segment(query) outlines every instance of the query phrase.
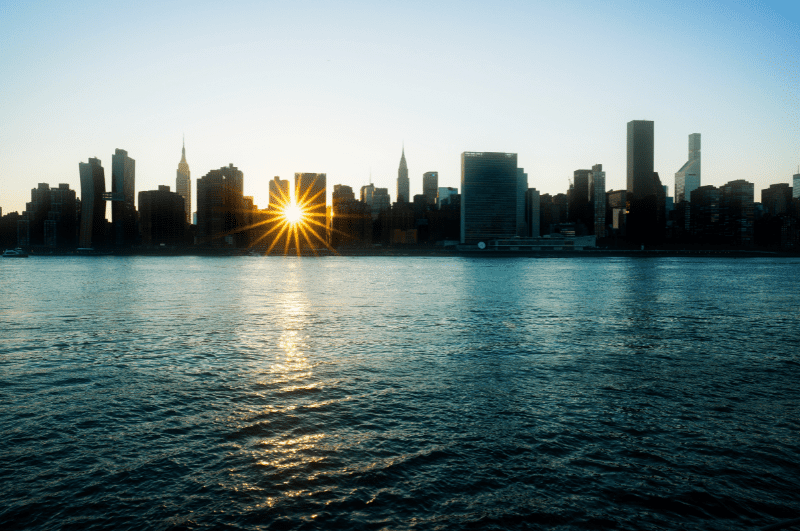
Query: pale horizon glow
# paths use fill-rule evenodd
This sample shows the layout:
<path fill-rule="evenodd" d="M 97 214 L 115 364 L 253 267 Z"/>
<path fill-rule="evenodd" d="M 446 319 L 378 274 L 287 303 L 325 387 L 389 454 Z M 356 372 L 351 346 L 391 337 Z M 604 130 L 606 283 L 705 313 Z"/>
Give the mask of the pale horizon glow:
<path fill-rule="evenodd" d="M 328 205 L 334 184 L 350 185 L 355 193 L 370 180 L 396 200 L 397 171 L 404 143 L 412 196 L 422 193 L 422 173 L 439 171 L 439 187 L 460 187 L 460 154 L 465 151 L 515 152 L 533 187 L 544 193 L 565 193 L 574 170 L 603 164 L 608 190 L 625 188 L 627 121 L 645 119 L 655 121 L 655 169 L 674 195 L 674 175 L 687 159 L 688 135 L 702 133 L 703 185 L 745 179 L 755 183 L 757 202 L 762 188 L 791 181 L 800 161 L 800 33 L 796 7 L 755 0 L 638 3 L 632 0 L 586 1 L 568 0 L 557 4 L 519 1 L 407 3 L 387 6 L 364 2 L 155 3 L 5 4 L 0 13 L 0 68 L 2 72 L 0 116 L 0 205 L 2 212 L 23 211 L 37 183 L 67 183 L 80 194 L 78 164 L 96 156 L 102 161 L 110 191 L 111 155 L 119 147 L 136 160 L 136 193 L 168 184 L 173 192 L 183 136 L 192 177 L 193 211 L 196 207 L 196 181 L 210 171 L 232 163 L 244 172 L 244 191 L 262 209 L 268 205 L 268 182 L 275 176 L 291 180 L 296 172 L 327 173 Z"/>

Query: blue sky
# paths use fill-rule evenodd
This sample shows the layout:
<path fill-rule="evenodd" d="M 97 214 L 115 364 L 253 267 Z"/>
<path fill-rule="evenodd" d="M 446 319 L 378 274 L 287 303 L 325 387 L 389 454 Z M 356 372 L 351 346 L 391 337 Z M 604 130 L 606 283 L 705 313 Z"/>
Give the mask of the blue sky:
<path fill-rule="evenodd" d="M 789 182 L 800 161 L 800 28 L 795 4 L 735 1 L 665 2 L 604 1 L 516 2 L 409 2 L 384 6 L 369 2 L 139 2 L 119 6 L 106 3 L 16 3 L 0 0 L 0 206 L 4 212 L 22 210 L 37 182 L 68 183 L 79 192 L 78 163 L 96 155 L 104 164 L 108 184 L 113 149 L 123 148 L 137 161 L 136 191 L 174 184 L 183 133 L 193 179 L 231 162 L 244 172 L 245 193 L 265 208 L 269 180 L 276 175 L 289 179 L 294 172 L 326 172 L 329 191 L 340 182 L 356 189 L 370 180 L 389 189 L 393 199 L 401 146 L 405 144 L 413 194 L 420 193 L 424 171 L 440 171 L 440 186 L 459 186 L 461 151 L 514 151 L 529 175 L 529 185 L 547 193 L 565 192 L 573 170 L 603 163 L 609 189 L 625 188 L 626 122 L 635 119 L 655 120 L 655 167 L 672 194 L 675 173 L 686 160 L 688 134 L 703 134 L 703 184 L 718 185 L 741 177 L 755 183 L 757 191 L 775 182 Z"/>

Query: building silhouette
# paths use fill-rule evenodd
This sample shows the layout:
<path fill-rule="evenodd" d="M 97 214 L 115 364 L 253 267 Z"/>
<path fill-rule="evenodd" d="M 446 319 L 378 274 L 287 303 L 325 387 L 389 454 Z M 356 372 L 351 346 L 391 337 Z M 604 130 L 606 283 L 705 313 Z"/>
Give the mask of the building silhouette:
<path fill-rule="evenodd" d="M 540 225 L 541 217 L 540 192 L 534 188 L 530 188 L 526 191 L 525 198 L 525 220 L 527 232 L 524 236 L 538 238 L 541 234 Z"/>
<path fill-rule="evenodd" d="M 243 173 L 231 164 L 217 170 L 213 170 L 197 181 L 197 231 L 198 243 L 215 247 L 233 247 L 243 245 L 246 237 L 242 232 L 244 228 L 244 218 Z"/>
<path fill-rule="evenodd" d="M 182 156 L 176 174 L 176 192 L 184 199 L 185 219 L 185 224 L 192 224 L 192 190 L 189 165 L 186 160 L 185 145 L 185 140 L 182 147 Z"/>
<path fill-rule="evenodd" d="M 356 199 L 352 187 L 344 185 L 334 185 L 332 196 L 332 201 L 330 225 L 330 243 L 332 247 L 337 248 L 344 244 L 357 245 L 370 244 L 372 235 L 372 224 L 371 211 L 369 205 Z"/>
<path fill-rule="evenodd" d="M 398 171 L 397 188 L 397 202 L 409 202 L 410 200 L 408 170 L 406 160 L 404 153 L 404 146 L 403 148 Z"/>
<path fill-rule="evenodd" d="M 39 183 L 36 188 L 31 189 L 31 201 L 26 204 L 26 208 L 17 224 L 18 241 L 20 246 L 26 247 L 32 245 L 43 245 L 45 242 L 45 223 L 51 208 L 51 197 L 50 188 L 47 183 Z"/>
<path fill-rule="evenodd" d="M 786 183 L 771 184 L 768 189 L 763 189 L 761 193 L 761 202 L 767 214 L 773 216 L 786 213 L 789 209 L 792 201 L 793 189 Z"/>
<path fill-rule="evenodd" d="M 605 179 L 606 175 L 602 168 L 602 164 L 595 164 L 588 176 L 588 185 L 589 211 L 591 220 L 590 231 L 598 238 L 602 238 L 606 237 L 606 200 Z"/>
<path fill-rule="evenodd" d="M 105 187 L 104 170 L 99 159 L 91 157 L 87 163 L 79 163 L 79 168 L 81 187 L 81 214 L 79 240 L 79 248 L 86 249 L 104 245 L 105 241 L 106 218 L 105 214 L 106 206 L 104 197 L 105 193 Z"/>
<path fill-rule="evenodd" d="M 591 170 L 585 169 L 574 170 L 573 177 L 573 186 L 569 195 L 568 204 L 568 221 L 576 224 L 576 231 L 583 236 L 593 225 L 591 217 L 591 210 L 589 190 L 589 183 Z"/>
<path fill-rule="evenodd" d="M 675 194 L 674 199 L 675 203 L 679 203 L 683 201 L 689 201 L 691 192 L 701 185 L 701 135 L 697 133 L 689 135 L 689 141 L 688 145 L 689 149 L 688 160 L 675 175 Z"/>
<path fill-rule="evenodd" d="M 527 236 L 528 232 L 526 221 L 525 209 L 526 201 L 526 195 L 528 188 L 528 176 L 523 168 L 517 168 L 517 173 L 516 216 L 516 235 L 522 237 Z"/>
<path fill-rule="evenodd" d="M 438 172 L 427 172 L 423 174 L 423 194 L 425 197 L 428 205 L 436 205 L 438 196 Z"/>
<path fill-rule="evenodd" d="M 59 184 L 58 188 L 52 188 L 46 183 L 39 183 L 37 188 L 31 190 L 31 202 L 26 203 L 26 209 L 16 222 L 17 242 L 22 247 L 42 245 L 49 247 L 74 248 L 77 242 L 77 209 L 78 203 L 75 191 L 69 188 L 68 184 Z"/>
<path fill-rule="evenodd" d="M 380 214 L 390 208 L 391 204 L 388 188 L 375 188 L 372 197 L 372 213 L 373 219 L 377 219 Z"/>
<path fill-rule="evenodd" d="M 458 195 L 458 189 L 453 187 L 439 187 L 437 193 L 437 207 L 441 209 L 443 205 L 449 204 L 450 197 Z"/>
<path fill-rule="evenodd" d="M 360 190 L 360 200 L 371 207 L 373 200 L 374 193 L 375 187 L 372 183 L 362 186 Z"/>
<path fill-rule="evenodd" d="M 654 170 L 654 122 L 643 120 L 635 120 L 627 123 L 627 193 L 636 198 L 642 198 L 654 193 L 652 178 Z"/>
<path fill-rule="evenodd" d="M 627 201 L 626 236 L 629 241 L 635 244 L 657 244 L 663 240 L 665 225 L 665 205 L 666 201 L 661 181 L 657 173 L 653 171 L 654 163 L 654 125 L 653 121 L 635 120 L 627 123 Z"/>
<path fill-rule="evenodd" d="M 627 190 L 611 190 L 606 193 L 606 225 L 611 227 L 614 231 L 614 235 L 621 236 L 625 236 L 625 226 L 627 210 Z"/>
<path fill-rule="evenodd" d="M 277 175 L 269 183 L 269 198 L 268 209 L 275 209 L 282 208 L 291 202 L 290 191 L 290 184 L 289 180 L 282 180 Z"/>
<path fill-rule="evenodd" d="M 142 241 L 142 245 L 148 246 L 153 245 L 180 245 L 185 243 L 186 233 L 184 197 L 176 192 L 171 192 L 169 186 L 160 185 L 156 191 L 141 191 L 138 195 L 138 200 Z"/>
<path fill-rule="evenodd" d="M 312 230 L 308 236 L 311 242 L 301 242 L 305 244 L 310 244 L 312 248 L 328 242 L 326 217 L 327 219 L 326 178 L 326 173 L 295 173 L 295 199 L 298 205 L 303 209 L 305 220 Z"/>
<path fill-rule="evenodd" d="M 129 157 L 127 151 L 117 148 L 112 158 L 112 188 L 110 196 L 105 196 L 112 201 L 112 227 L 114 244 L 118 246 L 129 246 L 136 243 L 135 177 L 135 160 Z"/>
<path fill-rule="evenodd" d="M 460 233 L 461 243 L 474 244 L 496 239 L 513 238 L 517 230 L 517 203 L 518 187 L 517 154 L 484 152 L 464 152 L 461 156 L 461 229 Z"/>
<path fill-rule="evenodd" d="M 754 184 L 743 180 L 734 180 L 720 187 L 721 235 L 722 242 L 738 246 L 751 246 L 754 242 Z"/>
<path fill-rule="evenodd" d="M 692 237 L 696 242 L 706 244 L 714 244 L 720 242 L 721 232 L 721 193 L 719 189 L 710 185 L 699 187 L 692 192 L 690 201 L 691 211 L 689 224 Z"/>

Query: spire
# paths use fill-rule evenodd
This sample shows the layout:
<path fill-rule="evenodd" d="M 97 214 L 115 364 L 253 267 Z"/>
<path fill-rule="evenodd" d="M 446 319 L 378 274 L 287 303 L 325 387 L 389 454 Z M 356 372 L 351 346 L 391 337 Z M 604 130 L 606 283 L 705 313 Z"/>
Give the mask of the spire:
<path fill-rule="evenodd" d="M 187 178 L 191 177 L 190 176 L 189 166 L 186 160 L 185 147 L 185 134 L 182 147 L 182 157 L 180 162 L 178 166 L 178 172 L 183 175 Z"/>
<path fill-rule="evenodd" d="M 407 165 L 404 152 L 404 141 L 403 143 L 402 153 L 401 155 L 400 168 L 402 169 L 406 169 L 407 171 Z"/>

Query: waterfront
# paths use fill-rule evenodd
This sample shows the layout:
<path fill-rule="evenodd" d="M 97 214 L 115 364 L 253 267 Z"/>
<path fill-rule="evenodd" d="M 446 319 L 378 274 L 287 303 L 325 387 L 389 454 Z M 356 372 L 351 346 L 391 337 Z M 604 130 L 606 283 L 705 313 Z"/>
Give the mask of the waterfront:
<path fill-rule="evenodd" d="M 0 528 L 76 528 L 453 529 L 470 528 L 749 529 L 800 516 L 800 353 L 800 258 L 529 258 L 255 257 L 34 257 L 0 264 L 0 402 Z"/>

